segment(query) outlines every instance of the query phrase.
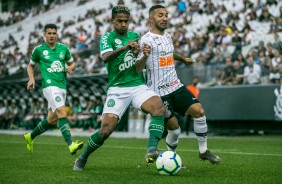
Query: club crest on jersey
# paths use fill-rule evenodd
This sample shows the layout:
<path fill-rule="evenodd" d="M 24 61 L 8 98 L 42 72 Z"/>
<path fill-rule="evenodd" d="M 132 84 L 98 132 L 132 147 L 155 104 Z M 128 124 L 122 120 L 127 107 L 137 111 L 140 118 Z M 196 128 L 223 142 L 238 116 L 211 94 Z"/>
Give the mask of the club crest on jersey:
<path fill-rule="evenodd" d="M 47 70 L 49 73 L 58 72 L 63 72 L 64 70 L 63 66 L 60 61 L 57 60 L 52 63 L 50 68 L 47 68 Z"/>
<path fill-rule="evenodd" d="M 116 40 L 115 38 L 115 43 L 120 45 L 121 43 L 122 45 L 122 41 L 121 40 L 117 38 Z"/>
<path fill-rule="evenodd" d="M 136 60 L 136 58 L 131 51 L 128 51 L 125 55 L 124 59 L 124 63 L 120 64 L 119 66 L 119 70 L 122 71 L 133 66 L 135 64 Z"/>
<path fill-rule="evenodd" d="M 107 103 L 108 108 L 109 107 L 111 107 L 115 106 L 115 101 L 112 99 L 110 99 Z"/>
<path fill-rule="evenodd" d="M 64 53 L 61 52 L 59 56 L 61 59 L 64 59 L 65 56 Z"/>
<path fill-rule="evenodd" d="M 48 54 L 48 50 L 44 50 L 43 53 L 43 55 L 47 56 Z"/>

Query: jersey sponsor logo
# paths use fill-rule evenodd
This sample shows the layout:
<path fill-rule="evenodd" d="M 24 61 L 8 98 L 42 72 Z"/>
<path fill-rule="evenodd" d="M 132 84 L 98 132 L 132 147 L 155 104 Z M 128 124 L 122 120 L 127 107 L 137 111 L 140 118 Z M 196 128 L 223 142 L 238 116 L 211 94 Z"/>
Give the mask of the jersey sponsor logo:
<path fill-rule="evenodd" d="M 52 80 L 48 79 L 45 81 L 49 84 L 52 82 L 50 81 Z"/>
<path fill-rule="evenodd" d="M 111 107 L 115 106 L 115 101 L 113 99 L 109 99 L 107 103 L 108 108 L 109 107 Z"/>
<path fill-rule="evenodd" d="M 158 88 L 159 90 L 171 87 L 176 85 L 179 84 L 179 80 L 175 80 L 175 81 L 165 84 L 161 86 L 158 86 Z"/>
<path fill-rule="evenodd" d="M 121 45 L 122 43 L 122 41 L 121 40 L 117 38 L 116 40 L 115 38 L 115 43 Z"/>
<path fill-rule="evenodd" d="M 52 63 L 50 68 L 47 68 L 47 70 L 49 73 L 58 72 L 63 72 L 64 70 L 64 69 L 60 61 L 57 60 Z"/>
<path fill-rule="evenodd" d="M 125 55 L 124 59 L 124 63 L 120 64 L 119 66 L 119 70 L 122 71 L 133 66 L 135 64 L 136 60 L 136 58 L 131 51 L 128 51 Z"/>
<path fill-rule="evenodd" d="M 159 66 L 161 67 L 165 67 L 173 65 L 174 63 L 173 55 L 170 56 L 162 57 L 159 58 Z"/>

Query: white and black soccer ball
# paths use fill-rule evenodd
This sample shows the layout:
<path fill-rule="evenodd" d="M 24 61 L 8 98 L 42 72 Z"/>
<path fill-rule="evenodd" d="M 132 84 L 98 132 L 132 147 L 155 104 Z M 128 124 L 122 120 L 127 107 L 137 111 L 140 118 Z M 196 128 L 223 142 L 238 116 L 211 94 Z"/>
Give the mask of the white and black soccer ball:
<path fill-rule="evenodd" d="M 180 170 L 182 165 L 182 161 L 179 155 L 176 153 L 172 151 L 166 151 L 159 155 L 156 161 L 156 165 L 158 172 L 162 175 L 176 175 Z"/>

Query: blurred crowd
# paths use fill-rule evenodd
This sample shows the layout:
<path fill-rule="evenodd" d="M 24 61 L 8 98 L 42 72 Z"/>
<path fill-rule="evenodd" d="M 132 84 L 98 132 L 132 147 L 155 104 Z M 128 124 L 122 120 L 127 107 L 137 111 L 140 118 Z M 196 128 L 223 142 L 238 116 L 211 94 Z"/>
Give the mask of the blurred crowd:
<path fill-rule="evenodd" d="M 282 43 L 280 38 L 282 29 L 282 4 L 277 0 L 256 0 L 222 1 L 223 2 L 208 0 L 172 0 L 168 1 L 158 0 L 153 0 L 152 3 L 167 3 L 167 8 L 169 11 L 169 31 L 172 36 L 176 51 L 194 59 L 197 62 L 192 66 L 187 66 L 176 61 L 176 68 L 188 68 L 194 71 L 194 73 L 206 71 L 208 70 L 211 75 L 208 79 L 201 79 L 206 86 L 247 84 L 258 84 L 281 83 L 282 69 Z M 137 32 L 141 35 L 148 31 L 149 26 L 146 19 L 149 8 L 145 0 L 131 0 L 130 4 L 123 0 L 119 0 L 116 4 L 110 4 L 108 8 L 97 10 L 94 8 L 89 9 L 85 15 L 63 22 L 61 17 L 57 17 L 56 23 L 61 25 L 59 41 L 68 45 L 77 65 L 75 75 L 81 75 L 105 72 L 105 67 L 99 55 L 99 41 L 104 32 L 101 32 L 101 27 L 107 27 L 106 31 L 111 30 L 108 16 L 101 21 L 96 18 L 100 15 L 106 14 L 111 8 L 117 4 L 124 4 L 132 9 L 133 20 L 130 29 Z M 28 48 L 26 53 L 20 52 L 18 44 L 15 38 L 10 34 L 8 38 L 0 45 L 0 78 L 9 75 L 19 72 L 25 71 L 32 51 L 35 46 L 43 42 L 41 34 L 43 26 L 39 21 L 34 27 L 34 31 L 30 32 L 28 36 Z M 251 26 L 256 23 L 261 24 L 268 23 L 268 34 L 274 38 L 266 41 L 262 40 L 257 43 L 253 35 L 258 31 Z M 211 16 L 215 17 L 205 25 L 195 29 L 195 19 L 203 15 L 207 16 Z M 32 7 L 33 12 L 41 13 L 50 10 L 55 6 L 59 6 L 66 1 L 61 1 L 57 0 L 43 9 L 40 7 Z M 78 24 L 86 20 L 92 20 L 95 26 Z M 69 32 L 67 27 L 77 25 L 75 33 Z M 271 14 L 269 7 L 277 9 L 278 14 Z M 5 25 L 7 26 L 22 20 L 18 17 L 17 21 L 9 21 Z M 250 51 L 245 54 L 243 51 L 246 46 L 251 46 Z M 15 48 L 7 54 L 1 51 L 10 48 Z M 86 1 L 78 1 L 77 6 L 88 2 Z M 227 8 L 224 2 L 232 2 Z M 38 14 L 32 13 L 32 17 Z M 200 19 L 196 21 L 205 21 Z M 17 16 L 10 16 L 14 18 Z"/>
<path fill-rule="evenodd" d="M 31 130 L 35 128 L 40 121 L 47 118 L 47 105 L 46 101 L 41 98 L 37 98 L 39 99 L 34 99 L 29 107 L 24 108 L 21 106 L 20 108 L 16 102 L 17 101 L 9 101 L 8 103 L 4 103 L 4 101 L 0 101 L 0 129 L 22 129 Z M 86 130 L 93 131 L 96 129 L 100 128 L 101 122 L 101 117 L 103 109 L 103 103 L 101 99 L 97 99 L 95 100 L 91 99 L 87 99 L 85 103 L 81 103 L 78 98 L 73 98 L 72 102 L 66 104 L 67 117 L 69 122 L 70 127 L 81 131 Z"/>

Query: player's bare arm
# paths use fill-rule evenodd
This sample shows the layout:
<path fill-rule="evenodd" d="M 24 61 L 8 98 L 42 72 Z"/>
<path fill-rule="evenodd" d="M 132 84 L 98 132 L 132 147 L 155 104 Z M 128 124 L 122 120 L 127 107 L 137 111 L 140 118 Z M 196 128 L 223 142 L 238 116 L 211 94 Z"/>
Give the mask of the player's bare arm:
<path fill-rule="evenodd" d="M 34 75 L 34 71 L 35 65 L 34 65 L 30 63 L 29 63 L 27 68 L 27 72 L 28 74 L 29 80 L 27 84 L 27 90 L 29 90 L 34 89 L 35 85 Z"/>
<path fill-rule="evenodd" d="M 101 56 L 103 61 L 106 63 L 109 62 L 120 55 L 122 53 L 127 50 L 130 50 L 136 47 L 137 41 L 140 38 L 136 38 L 138 39 L 135 39 L 131 41 L 128 42 L 125 46 L 113 51 L 107 52 L 105 53 Z"/>
<path fill-rule="evenodd" d="M 178 54 L 175 52 L 173 53 L 174 59 L 175 60 L 176 60 L 181 62 L 185 64 L 192 64 L 196 62 L 194 61 L 190 58 L 182 56 L 183 55 Z"/>
<path fill-rule="evenodd" d="M 70 62 L 69 61 L 67 68 L 66 67 L 66 72 L 70 74 L 73 73 L 74 69 L 75 71 L 75 65 L 74 61 Z"/>
<path fill-rule="evenodd" d="M 135 69 L 137 73 L 143 72 L 142 71 L 145 67 L 147 59 L 149 56 L 151 52 L 151 47 L 149 45 L 145 44 L 143 46 L 142 52 L 143 50 L 143 57 L 139 60 L 136 61 L 135 65 Z"/>

